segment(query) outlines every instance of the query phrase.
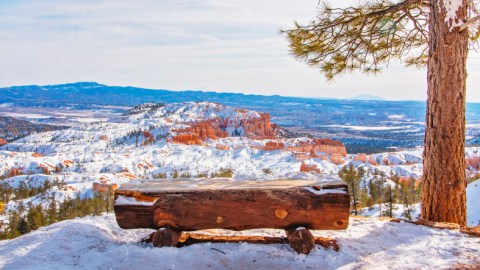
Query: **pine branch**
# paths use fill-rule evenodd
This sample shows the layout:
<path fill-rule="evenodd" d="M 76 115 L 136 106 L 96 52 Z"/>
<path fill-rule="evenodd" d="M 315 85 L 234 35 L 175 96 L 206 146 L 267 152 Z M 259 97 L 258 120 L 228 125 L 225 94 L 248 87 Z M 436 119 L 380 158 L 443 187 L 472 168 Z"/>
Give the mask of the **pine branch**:
<path fill-rule="evenodd" d="M 383 64 L 387 65 L 392 58 L 404 59 L 407 64 L 420 66 L 425 63 L 428 41 L 428 1 L 422 0 L 407 0 L 396 3 L 385 0 L 380 0 L 366 3 L 356 7 L 341 8 L 332 8 L 325 4 L 316 21 L 308 25 L 302 25 L 296 24 L 294 29 L 285 31 L 290 44 L 291 51 L 294 56 L 312 66 L 320 68 L 329 80 L 346 71 L 361 70 L 368 73 L 377 73 Z"/>

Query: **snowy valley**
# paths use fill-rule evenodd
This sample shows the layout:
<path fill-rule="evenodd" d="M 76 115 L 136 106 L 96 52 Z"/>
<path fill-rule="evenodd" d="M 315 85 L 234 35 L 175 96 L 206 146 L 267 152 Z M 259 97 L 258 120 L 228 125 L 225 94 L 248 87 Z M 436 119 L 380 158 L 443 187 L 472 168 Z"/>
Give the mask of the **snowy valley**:
<path fill-rule="evenodd" d="M 147 103 L 133 108 L 121 115 L 116 115 L 105 121 L 77 124 L 68 129 L 37 133 L 3 145 L 0 149 L 0 172 L 2 183 L 14 188 L 25 187 L 42 188 L 47 183 L 53 183 L 43 193 L 7 202 L 2 218 L 4 230 L 9 223 L 9 211 L 41 204 L 46 210 L 54 204 L 78 197 L 91 197 L 95 194 L 111 192 L 125 183 L 177 179 L 196 181 L 206 178 L 225 177 L 234 181 L 251 180 L 266 181 L 276 179 L 321 179 L 329 174 L 338 174 L 343 167 L 350 164 L 363 173 L 360 185 L 367 189 L 373 182 L 382 180 L 381 185 L 390 188 L 405 182 L 416 190 L 422 171 L 422 148 L 394 152 L 373 154 L 348 154 L 343 143 L 327 138 L 317 139 L 285 129 L 270 121 L 270 114 L 205 102 L 187 102 L 183 103 Z M 3 267 L 13 269 L 30 265 L 22 260 L 24 252 L 34 254 L 29 260 L 45 256 L 44 249 L 38 249 L 37 245 L 45 245 L 46 250 L 61 249 L 65 252 L 91 254 L 73 258 L 66 254 L 53 253 L 65 259 L 57 265 L 51 261 L 39 268 L 49 269 L 67 265 L 83 268 L 106 267 L 111 264 L 114 268 L 132 268 L 136 260 L 131 260 L 120 266 L 112 262 L 126 260 L 111 254 L 120 254 L 147 260 L 146 268 L 155 268 L 155 258 L 159 258 L 167 264 L 179 269 L 195 265 L 194 257 L 208 257 L 202 263 L 204 268 L 217 268 L 212 262 L 223 262 L 222 268 L 241 268 L 258 265 L 263 268 L 272 265 L 290 267 L 299 264 L 304 268 L 313 267 L 319 263 L 335 268 L 343 266 L 347 268 L 370 267 L 379 262 L 380 255 L 392 252 L 387 258 L 398 258 L 407 253 L 416 253 L 420 257 L 437 245 L 438 261 L 427 261 L 422 265 L 413 257 L 409 257 L 407 266 L 413 268 L 437 265 L 443 267 L 478 261 L 472 255 L 478 251 L 478 239 L 454 232 L 416 227 L 408 224 L 395 224 L 380 220 L 354 218 L 348 230 L 343 232 L 314 232 L 336 238 L 342 246 L 340 253 L 318 249 L 310 256 L 291 254 L 286 246 L 276 245 L 270 247 L 240 244 L 240 253 L 235 254 L 236 246 L 232 244 L 207 244 L 185 248 L 185 252 L 168 248 L 157 251 L 137 242 L 150 230 L 125 231 L 120 229 L 111 215 L 81 218 L 44 227 L 16 239 L 3 241 L 0 245 L 3 254 L 11 254 L 0 261 Z M 480 223 L 479 180 L 470 184 L 467 192 L 468 224 L 473 227 Z M 480 148 L 469 147 L 466 152 L 469 174 L 475 180 L 479 167 Z M 405 218 L 407 209 L 412 220 L 419 216 L 419 205 L 411 203 L 407 206 L 400 204 L 391 205 L 392 216 Z M 371 202 L 372 206 L 361 209 L 359 214 L 373 217 L 384 216 L 388 205 Z M 376 242 L 384 244 L 392 250 L 361 250 Z M 259 230 L 254 233 L 279 235 L 279 231 Z M 89 258 L 94 255 L 109 257 L 109 261 Z M 68 239 L 78 239 L 78 245 L 70 246 Z M 418 242 L 411 240 L 421 236 L 422 240 Z M 363 261 L 356 261 L 360 253 Z"/>

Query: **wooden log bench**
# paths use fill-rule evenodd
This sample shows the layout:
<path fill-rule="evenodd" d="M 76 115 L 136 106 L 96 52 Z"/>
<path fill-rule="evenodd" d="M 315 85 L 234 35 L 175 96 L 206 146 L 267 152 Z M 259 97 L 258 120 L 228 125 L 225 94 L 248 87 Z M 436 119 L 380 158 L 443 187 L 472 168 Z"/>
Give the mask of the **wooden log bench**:
<path fill-rule="evenodd" d="M 342 230 L 348 227 L 350 203 L 347 184 L 335 177 L 329 176 L 322 180 L 280 180 L 258 181 L 236 181 L 229 179 L 186 180 L 138 181 L 124 185 L 115 191 L 115 213 L 118 224 L 122 229 L 149 228 L 158 230 L 149 238 L 155 246 L 181 246 L 181 232 L 211 229 L 243 230 L 264 228 L 281 229 L 286 231 L 289 244 L 298 252 L 308 254 L 315 245 L 315 239 L 309 230 Z"/>

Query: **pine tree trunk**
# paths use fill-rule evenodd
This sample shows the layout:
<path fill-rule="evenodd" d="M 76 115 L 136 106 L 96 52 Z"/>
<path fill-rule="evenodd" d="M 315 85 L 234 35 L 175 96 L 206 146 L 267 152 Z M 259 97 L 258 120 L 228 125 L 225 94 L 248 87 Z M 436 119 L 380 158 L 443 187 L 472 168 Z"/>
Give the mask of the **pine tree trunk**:
<path fill-rule="evenodd" d="M 430 44 L 428 66 L 428 93 L 426 119 L 423 180 L 422 218 L 431 221 L 457 223 L 461 225 L 466 225 L 466 184 L 464 147 L 465 149 L 465 109 L 466 87 L 466 64 L 468 49 L 468 31 L 459 32 L 459 27 L 451 27 L 451 25 L 460 25 L 465 19 L 467 15 L 466 0 L 463 0 L 463 5 L 457 9 L 457 17 L 460 21 L 445 21 L 446 13 L 443 2 L 448 0 L 430 0 L 429 40 Z"/>

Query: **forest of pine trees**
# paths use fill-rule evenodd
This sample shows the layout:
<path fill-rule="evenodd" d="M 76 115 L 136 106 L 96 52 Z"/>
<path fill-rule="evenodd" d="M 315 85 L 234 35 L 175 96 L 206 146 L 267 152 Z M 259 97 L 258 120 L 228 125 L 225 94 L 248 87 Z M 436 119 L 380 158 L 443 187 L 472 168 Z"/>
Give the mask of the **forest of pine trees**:
<path fill-rule="evenodd" d="M 340 170 L 339 175 L 348 185 L 351 198 L 351 213 L 355 215 L 360 214 L 362 208 L 372 209 L 373 205 L 380 205 L 380 216 L 394 217 L 393 213 L 395 209 L 395 205 L 399 204 L 403 205 L 404 212 L 401 214 L 406 218 L 410 220 L 415 218 L 412 214 L 414 210 L 414 204 L 421 202 L 421 185 L 412 178 L 407 181 L 402 181 L 398 175 L 392 175 L 387 178 L 386 174 L 377 170 L 372 171 L 368 170 L 366 171 L 362 168 L 356 169 L 351 163 Z"/>
<path fill-rule="evenodd" d="M 96 192 L 92 197 L 77 195 L 73 198 L 66 199 L 63 201 L 56 201 L 54 195 L 48 192 L 54 187 L 61 189 L 66 189 L 65 181 L 57 180 L 53 182 L 45 181 L 42 186 L 37 186 L 23 182 L 15 189 L 6 183 L 0 184 L 0 212 L 8 215 L 8 223 L 0 233 L 0 240 L 5 239 L 12 239 L 42 227 L 61 221 L 89 215 L 99 215 L 104 212 L 109 212 L 113 211 L 114 197 L 114 193 L 111 188 L 105 193 Z M 21 200 L 39 195 L 43 199 L 48 199 L 48 206 L 44 206 L 40 204 L 35 205 L 30 202 L 25 206 Z M 15 201 L 17 205 L 15 210 L 9 210 L 5 209 L 9 201 Z"/>

